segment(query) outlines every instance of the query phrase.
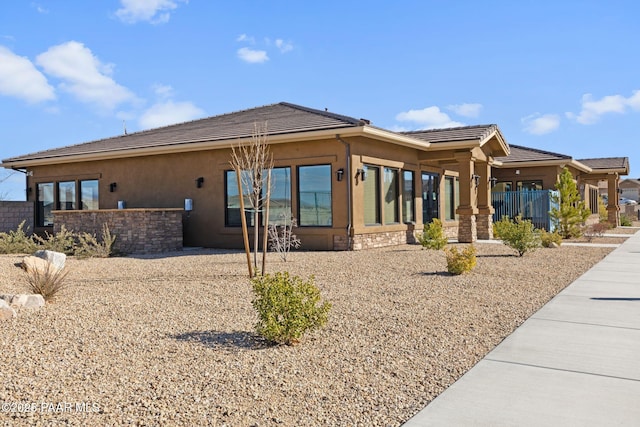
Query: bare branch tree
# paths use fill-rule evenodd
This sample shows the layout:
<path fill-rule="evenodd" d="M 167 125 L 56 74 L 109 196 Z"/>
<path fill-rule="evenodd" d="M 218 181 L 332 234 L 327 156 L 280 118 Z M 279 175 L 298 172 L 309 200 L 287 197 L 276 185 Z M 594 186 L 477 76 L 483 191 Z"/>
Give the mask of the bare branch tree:
<path fill-rule="evenodd" d="M 273 167 L 273 156 L 269 148 L 267 130 L 267 121 L 260 125 L 255 122 L 251 143 L 232 148 L 232 152 L 230 164 L 239 176 L 239 194 L 241 199 L 247 203 L 244 209 L 253 212 L 253 259 L 254 271 L 249 270 L 249 274 L 252 278 L 258 265 L 257 256 L 259 244 L 259 213 L 265 211 L 271 196 L 270 174 Z M 243 218 L 243 229 L 244 237 L 248 234 L 246 222 Z M 245 250 L 249 253 L 248 241 L 245 237 Z M 264 254 L 263 254 L 262 274 L 264 274 Z M 268 226 L 268 217 L 264 221 Z M 263 246 L 263 251 L 266 252 L 267 248 Z M 241 212 L 241 216 L 244 216 L 245 212 Z"/>

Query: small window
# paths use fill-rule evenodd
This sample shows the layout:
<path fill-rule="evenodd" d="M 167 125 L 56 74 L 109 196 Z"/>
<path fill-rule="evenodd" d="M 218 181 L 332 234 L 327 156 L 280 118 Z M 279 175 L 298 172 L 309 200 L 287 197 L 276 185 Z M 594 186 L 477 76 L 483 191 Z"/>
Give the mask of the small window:
<path fill-rule="evenodd" d="M 456 211 L 460 203 L 459 177 L 445 176 L 444 201 L 445 205 L 444 220 L 456 220 L 458 217 Z"/>
<path fill-rule="evenodd" d="M 508 181 L 502 181 L 496 183 L 491 190 L 493 192 L 503 192 L 512 191 L 512 182 Z"/>
<path fill-rule="evenodd" d="M 331 165 L 316 165 L 314 166 L 302 166 L 298 167 L 298 224 L 301 226 L 332 226 L 332 214 L 331 169 Z"/>
<path fill-rule="evenodd" d="M 271 191 L 269 211 L 269 225 L 282 224 L 285 220 L 289 221 L 292 217 L 291 202 L 291 171 L 290 167 L 272 168 L 271 175 Z M 265 186 L 262 191 L 266 195 L 266 178 L 265 180 Z M 261 222 L 264 226 L 264 221 Z"/>
<path fill-rule="evenodd" d="M 36 198 L 37 208 L 37 225 L 41 227 L 53 226 L 53 213 L 52 213 L 54 205 L 54 183 L 50 183 L 37 183 L 37 190 Z"/>
<path fill-rule="evenodd" d="M 380 202 L 380 189 L 379 185 L 380 168 L 373 166 L 365 165 L 363 166 L 364 174 L 364 180 L 363 184 L 364 190 L 364 204 L 363 208 L 364 212 L 364 221 L 365 225 L 378 225 L 381 223 Z"/>
<path fill-rule="evenodd" d="M 408 223 L 415 221 L 415 210 L 414 205 L 415 201 L 414 180 L 414 171 L 402 171 L 403 177 L 403 188 L 402 192 L 403 208 L 402 212 L 403 216 L 403 222 Z"/>
<path fill-rule="evenodd" d="M 384 224 L 393 224 L 399 222 L 399 187 L 398 183 L 399 170 L 385 167 L 384 169 L 383 182 L 384 206 Z"/>
<path fill-rule="evenodd" d="M 99 189 L 98 180 L 85 180 L 80 182 L 80 209 L 85 210 L 95 210 L 99 209 Z"/>
<path fill-rule="evenodd" d="M 240 198 L 238 190 L 237 178 L 235 171 L 225 171 L 225 225 L 234 227 L 237 226 L 241 226 L 241 216 Z M 250 192 L 243 184 L 243 194 L 246 220 L 248 225 L 253 225 L 253 212 L 250 211 L 249 196 Z"/>
<path fill-rule="evenodd" d="M 58 210 L 73 210 L 77 209 L 76 194 L 76 181 L 67 181 L 65 182 L 58 182 Z"/>
<path fill-rule="evenodd" d="M 542 180 L 530 180 L 526 181 L 518 181 L 516 185 L 517 189 L 517 191 L 529 191 L 542 190 L 543 188 L 543 184 Z"/>

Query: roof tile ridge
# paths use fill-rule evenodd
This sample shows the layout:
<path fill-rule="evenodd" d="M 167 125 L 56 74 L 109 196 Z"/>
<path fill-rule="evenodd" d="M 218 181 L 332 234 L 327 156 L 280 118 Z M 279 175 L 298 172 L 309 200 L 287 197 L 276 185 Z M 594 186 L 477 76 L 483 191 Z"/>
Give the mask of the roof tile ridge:
<path fill-rule="evenodd" d="M 316 109 L 287 102 L 280 102 L 279 105 L 287 106 L 287 107 L 326 117 L 348 122 L 349 123 L 358 126 L 365 124 L 370 124 L 369 120 L 363 119 L 357 119 L 353 117 L 321 110 Z"/>
<path fill-rule="evenodd" d="M 476 125 L 471 125 L 441 128 L 424 129 L 422 130 L 408 131 L 398 132 L 403 134 L 420 133 L 431 133 L 440 131 L 461 130 L 467 129 L 486 128 L 488 129 L 497 128 L 497 124 L 480 124 Z"/>
<path fill-rule="evenodd" d="M 524 146 L 515 144 L 510 144 L 510 147 L 514 148 L 518 148 L 538 153 L 542 154 L 546 154 L 561 157 L 567 159 L 572 159 L 573 161 L 573 157 L 565 154 L 539 149 Z"/>

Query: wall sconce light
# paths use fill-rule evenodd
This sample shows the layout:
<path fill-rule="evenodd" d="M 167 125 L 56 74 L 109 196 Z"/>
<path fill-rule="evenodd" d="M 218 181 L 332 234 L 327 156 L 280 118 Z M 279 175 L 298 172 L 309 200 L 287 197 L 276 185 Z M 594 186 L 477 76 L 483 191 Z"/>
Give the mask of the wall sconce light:
<path fill-rule="evenodd" d="M 109 184 L 109 191 L 111 192 L 115 192 L 115 191 L 117 187 L 117 183 L 115 182 L 113 182 Z"/>
<path fill-rule="evenodd" d="M 341 168 L 336 171 L 336 177 L 337 181 L 341 181 L 343 180 L 344 170 L 345 169 Z"/>
<path fill-rule="evenodd" d="M 473 174 L 471 178 L 475 181 L 475 186 L 478 187 L 480 182 L 480 175 L 474 174 Z"/>
<path fill-rule="evenodd" d="M 622 194 L 622 190 L 623 192 L 622 188 L 618 188 L 617 190 L 618 194 Z"/>
<path fill-rule="evenodd" d="M 518 169 L 516 169 L 515 172 L 516 175 L 519 175 L 520 174 L 520 170 Z"/>
<path fill-rule="evenodd" d="M 201 188 L 203 186 L 204 178 L 202 177 L 198 177 L 196 180 L 196 184 L 197 188 Z"/>
<path fill-rule="evenodd" d="M 356 172 L 356 178 L 360 177 L 361 181 L 365 181 L 366 177 L 366 171 L 363 169 L 358 168 Z"/>
<path fill-rule="evenodd" d="M 490 178 L 491 188 L 495 187 L 495 186 L 497 183 L 498 179 L 494 177 L 492 177 Z"/>

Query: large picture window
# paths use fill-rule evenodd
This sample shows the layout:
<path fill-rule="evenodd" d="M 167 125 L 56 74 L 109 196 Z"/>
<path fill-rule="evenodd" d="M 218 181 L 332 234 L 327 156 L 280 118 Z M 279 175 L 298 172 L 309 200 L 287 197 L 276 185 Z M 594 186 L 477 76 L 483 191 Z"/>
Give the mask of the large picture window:
<path fill-rule="evenodd" d="M 85 210 L 95 210 L 99 209 L 99 189 L 98 180 L 85 180 L 80 182 L 80 209 Z"/>
<path fill-rule="evenodd" d="M 290 167 L 272 168 L 271 177 L 271 192 L 269 216 L 269 224 L 277 224 L 282 223 L 285 218 L 291 219 L 291 178 Z M 225 222 L 226 226 L 241 226 L 240 207 L 240 199 L 235 171 L 225 171 Z M 248 225 L 254 225 L 255 213 L 251 209 L 250 200 L 251 190 L 243 184 L 242 186 L 246 219 Z M 260 223 L 264 225 L 264 215 L 259 212 Z M 266 195 L 266 177 L 265 177 L 262 195 Z"/>
<path fill-rule="evenodd" d="M 314 166 L 302 166 L 298 167 L 298 224 L 301 226 L 332 226 L 332 218 L 331 165 L 316 165 Z"/>
<path fill-rule="evenodd" d="M 403 208 L 402 212 L 403 218 L 403 222 L 408 223 L 415 221 L 415 214 L 414 201 L 415 197 L 414 186 L 414 171 L 403 171 L 403 181 L 402 192 Z"/>
<path fill-rule="evenodd" d="M 365 178 L 363 183 L 364 191 L 364 221 L 365 225 L 378 225 L 381 223 L 380 218 L 380 191 L 379 187 L 380 177 L 380 168 L 373 166 L 364 165 L 363 168 L 365 174 Z"/>
<path fill-rule="evenodd" d="M 76 200 L 76 181 L 67 181 L 65 182 L 58 182 L 58 209 L 63 210 L 73 210 L 77 209 Z"/>
<path fill-rule="evenodd" d="M 53 213 L 52 213 L 54 205 L 54 183 L 38 183 L 37 186 L 36 202 L 37 206 L 37 225 L 41 227 L 53 226 Z"/>
<path fill-rule="evenodd" d="M 399 170 L 385 167 L 384 169 L 383 182 L 384 206 L 384 223 L 388 224 L 399 223 L 399 180 L 398 181 Z"/>
<path fill-rule="evenodd" d="M 529 180 L 527 181 L 517 181 L 516 185 L 517 191 L 529 191 L 542 190 L 543 188 L 543 184 L 542 180 Z"/>

